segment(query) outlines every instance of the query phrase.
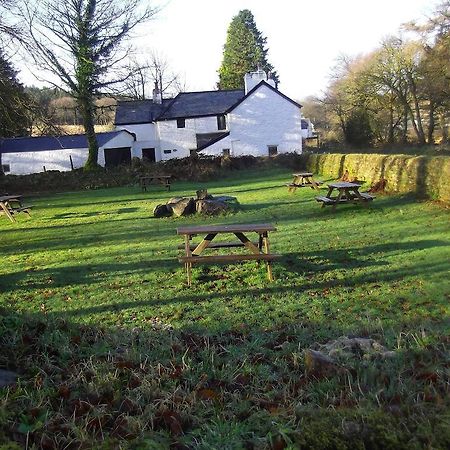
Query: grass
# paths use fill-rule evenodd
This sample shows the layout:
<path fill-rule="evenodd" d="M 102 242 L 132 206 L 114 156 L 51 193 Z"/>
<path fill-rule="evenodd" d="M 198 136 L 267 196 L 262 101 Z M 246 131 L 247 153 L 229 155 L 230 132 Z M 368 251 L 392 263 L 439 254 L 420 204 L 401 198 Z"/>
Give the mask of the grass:
<path fill-rule="evenodd" d="M 318 207 L 311 189 L 301 189 L 290 195 L 283 184 L 291 179 L 290 171 L 278 169 L 262 171 L 241 171 L 228 178 L 206 183 L 175 183 L 170 195 L 156 187 L 145 194 L 132 187 L 60 194 L 33 199 L 33 218 L 19 216 L 16 224 L 0 220 L 0 312 L 0 366 L 21 374 L 16 387 L 0 389 L 0 449 L 25 448 L 233 449 L 334 448 L 446 448 L 450 445 L 448 388 L 448 317 L 450 253 L 449 210 L 440 205 L 403 196 L 380 196 L 367 208 L 351 205 L 339 206 L 335 212 Z M 174 233 L 177 226 L 210 223 L 247 223 L 268 222 L 276 224 L 278 231 L 271 236 L 272 251 L 284 255 L 274 266 L 275 283 L 267 283 L 264 267 L 252 262 L 235 265 L 194 267 L 193 288 L 187 288 L 184 271 L 178 261 L 180 238 Z M 191 195 L 202 186 L 212 194 L 236 195 L 242 206 L 237 213 L 217 218 L 151 218 L 152 208 L 170 196 Z M 362 354 L 337 357 L 341 369 L 325 376 L 308 371 L 303 351 L 316 348 L 343 335 L 371 338 L 395 353 L 391 358 Z"/>

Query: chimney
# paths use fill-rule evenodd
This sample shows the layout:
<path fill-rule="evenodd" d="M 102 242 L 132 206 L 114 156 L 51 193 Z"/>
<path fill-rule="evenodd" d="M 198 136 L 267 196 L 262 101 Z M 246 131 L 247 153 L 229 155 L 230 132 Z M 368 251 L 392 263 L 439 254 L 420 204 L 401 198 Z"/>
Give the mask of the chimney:
<path fill-rule="evenodd" d="M 162 102 L 162 94 L 158 86 L 158 81 L 156 80 L 154 85 L 153 94 L 153 102 L 157 104 L 161 104 Z"/>
<path fill-rule="evenodd" d="M 268 78 L 265 72 L 259 67 L 258 66 L 258 70 L 254 72 L 246 73 L 244 77 L 245 90 L 245 94 L 246 94 L 250 91 L 258 84 L 262 81 L 265 81 L 272 86 L 275 87 L 275 83 L 273 79 Z"/>

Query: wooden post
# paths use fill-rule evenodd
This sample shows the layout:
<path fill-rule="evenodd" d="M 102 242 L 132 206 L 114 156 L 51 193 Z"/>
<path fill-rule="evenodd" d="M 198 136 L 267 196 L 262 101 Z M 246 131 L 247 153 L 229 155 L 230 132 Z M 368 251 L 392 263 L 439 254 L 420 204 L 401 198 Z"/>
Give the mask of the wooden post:
<path fill-rule="evenodd" d="M 266 254 L 270 254 L 270 249 L 268 237 L 268 233 L 264 231 L 263 235 L 263 239 L 264 243 L 265 251 Z M 267 260 L 266 262 L 267 268 L 267 272 L 269 281 L 274 281 L 271 264 L 270 260 Z"/>
<path fill-rule="evenodd" d="M 187 261 L 185 264 L 186 274 L 187 274 L 188 286 L 191 286 L 192 282 L 192 263 Z M 190 246 L 190 242 L 191 236 L 186 234 L 185 237 L 185 253 L 187 257 L 188 257 L 192 256 Z"/>
<path fill-rule="evenodd" d="M 44 165 L 43 168 L 44 172 L 46 172 L 46 167 Z"/>

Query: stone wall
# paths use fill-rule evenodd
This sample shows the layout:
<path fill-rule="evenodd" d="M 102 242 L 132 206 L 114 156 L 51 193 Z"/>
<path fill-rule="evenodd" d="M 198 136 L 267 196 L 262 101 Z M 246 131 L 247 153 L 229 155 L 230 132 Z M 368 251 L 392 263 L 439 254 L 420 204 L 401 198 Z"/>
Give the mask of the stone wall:
<path fill-rule="evenodd" d="M 341 177 L 347 170 L 350 176 L 369 183 L 373 183 L 383 179 L 387 180 L 386 188 L 387 192 L 398 193 L 414 193 L 420 197 L 443 201 L 450 204 L 450 157 L 444 156 L 430 157 L 426 156 L 391 155 L 375 154 L 304 154 L 306 168 L 312 172 L 330 176 L 334 178 Z"/>

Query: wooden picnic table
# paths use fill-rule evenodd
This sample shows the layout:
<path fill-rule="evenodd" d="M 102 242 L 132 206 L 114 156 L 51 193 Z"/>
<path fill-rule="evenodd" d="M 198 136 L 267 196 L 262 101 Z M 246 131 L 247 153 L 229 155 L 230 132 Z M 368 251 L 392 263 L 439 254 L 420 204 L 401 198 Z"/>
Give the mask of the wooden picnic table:
<path fill-rule="evenodd" d="M 287 183 L 288 188 L 288 192 L 295 192 L 297 188 L 305 187 L 309 186 L 313 189 L 319 189 L 321 182 L 313 180 L 313 174 L 310 172 L 302 172 L 300 173 L 296 173 L 292 174 L 293 176 L 293 180 L 291 183 Z"/>
<path fill-rule="evenodd" d="M 328 184 L 328 192 L 326 196 L 320 196 L 316 197 L 317 201 L 322 203 L 322 208 L 330 204 L 335 211 L 337 205 L 343 203 L 358 203 L 366 205 L 376 197 L 366 193 L 358 192 L 362 184 L 347 182 L 335 182 L 337 183 Z M 339 192 L 334 197 L 332 194 L 335 189 Z"/>
<path fill-rule="evenodd" d="M 139 182 L 142 189 L 142 191 L 147 191 L 147 186 L 148 186 L 153 183 L 160 184 L 161 184 L 166 187 L 169 192 L 170 190 L 170 186 L 172 175 L 150 175 L 148 176 L 143 176 L 139 177 Z"/>
<path fill-rule="evenodd" d="M 192 282 L 192 276 L 191 271 L 193 263 L 235 262 L 249 260 L 266 261 L 268 280 L 273 281 L 273 276 L 271 262 L 280 256 L 271 253 L 268 232 L 277 230 L 272 224 L 242 224 L 220 225 L 196 226 L 187 226 L 177 228 L 177 235 L 184 235 L 185 241 L 184 245 L 180 247 L 185 249 L 185 256 L 178 258 L 180 262 L 184 263 L 187 275 L 188 285 L 190 286 Z M 207 249 L 213 249 L 234 248 L 237 247 L 244 247 L 248 249 L 250 253 L 211 255 L 206 256 L 202 255 L 203 251 Z M 237 237 L 238 241 L 232 242 L 211 242 L 219 234 L 233 234 Z M 255 232 L 258 236 L 257 242 L 253 242 L 244 234 Z M 204 235 L 203 239 L 197 244 L 192 244 L 191 241 L 197 235 Z"/>
<path fill-rule="evenodd" d="M 24 212 L 30 216 L 30 210 L 33 206 L 23 206 L 21 201 L 22 195 L 4 195 L 0 197 L 0 214 L 3 214 L 7 216 L 11 222 L 15 222 L 14 215 L 20 212 Z"/>

